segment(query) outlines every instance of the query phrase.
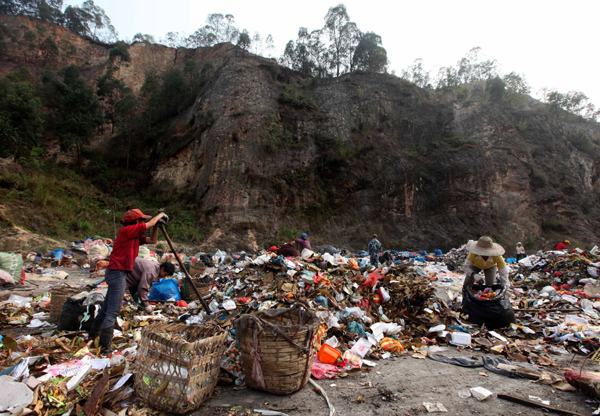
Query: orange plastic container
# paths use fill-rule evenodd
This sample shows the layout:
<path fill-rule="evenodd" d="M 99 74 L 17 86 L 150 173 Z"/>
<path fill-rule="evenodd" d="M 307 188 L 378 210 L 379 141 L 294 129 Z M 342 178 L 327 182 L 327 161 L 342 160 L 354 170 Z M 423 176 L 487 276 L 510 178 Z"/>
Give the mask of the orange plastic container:
<path fill-rule="evenodd" d="M 334 364 L 341 355 L 341 352 L 327 344 L 323 344 L 320 349 L 317 355 L 320 361 L 326 364 Z"/>

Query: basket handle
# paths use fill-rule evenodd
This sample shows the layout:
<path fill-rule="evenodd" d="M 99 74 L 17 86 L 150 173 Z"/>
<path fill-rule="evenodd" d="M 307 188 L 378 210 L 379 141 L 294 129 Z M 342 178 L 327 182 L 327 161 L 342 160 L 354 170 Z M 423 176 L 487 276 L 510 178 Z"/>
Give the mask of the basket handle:
<path fill-rule="evenodd" d="M 252 319 L 259 325 L 266 326 L 286 340 L 289 344 L 298 349 L 308 354 L 310 349 L 298 345 L 286 334 L 281 331 L 278 327 L 263 319 L 255 316 L 251 316 L 251 320 Z"/>

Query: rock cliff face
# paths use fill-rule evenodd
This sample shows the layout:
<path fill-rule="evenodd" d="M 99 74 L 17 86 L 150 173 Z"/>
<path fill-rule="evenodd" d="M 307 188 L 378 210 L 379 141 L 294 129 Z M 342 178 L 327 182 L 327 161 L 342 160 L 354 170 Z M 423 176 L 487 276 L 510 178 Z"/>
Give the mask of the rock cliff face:
<path fill-rule="evenodd" d="M 519 239 L 536 248 L 546 239 L 557 240 L 566 237 L 584 243 L 594 243 L 600 221 L 598 168 L 600 161 L 598 125 L 549 114 L 535 100 L 526 100 L 519 107 L 456 99 L 424 90 L 394 76 L 360 73 L 349 74 L 333 79 L 306 79 L 272 61 L 251 55 L 230 44 L 192 50 L 137 43 L 129 47 L 131 62 L 121 66 L 119 75 L 132 90 L 138 91 L 148 70 L 162 71 L 172 66 L 183 66 L 187 59 L 195 59 L 201 68 L 209 62 L 213 70 L 190 110 L 153 145 L 155 166 L 149 173 L 149 186 L 159 198 L 182 200 L 198 208 L 212 228 L 211 244 L 236 248 L 230 237 L 246 238 L 261 246 L 282 228 L 293 228 L 309 233 L 314 245 L 334 244 L 362 249 L 375 231 L 387 247 L 419 249 L 448 248 L 488 233 L 510 248 Z M 40 74 L 45 64 L 56 70 L 72 62 L 82 67 L 83 73 L 91 82 L 106 69 L 110 47 L 93 43 L 68 31 L 23 18 L 0 16 L 0 22 L 12 27 L 16 37 L 14 45 L 22 43 L 27 31 L 53 37 L 60 46 L 60 53 L 48 61 L 39 47 L 6 47 L 0 61 L 0 76 L 26 65 L 33 74 Z"/>

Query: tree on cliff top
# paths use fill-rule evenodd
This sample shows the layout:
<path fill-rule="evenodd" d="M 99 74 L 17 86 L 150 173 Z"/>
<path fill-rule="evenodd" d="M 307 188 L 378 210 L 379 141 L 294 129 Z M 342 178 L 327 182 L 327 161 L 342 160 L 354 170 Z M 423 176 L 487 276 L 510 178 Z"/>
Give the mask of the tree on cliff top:
<path fill-rule="evenodd" d="M 198 30 L 188 37 L 186 46 L 195 48 L 200 47 L 214 46 L 216 44 L 226 42 L 233 42 L 238 39 L 240 31 L 235 26 L 234 16 L 230 14 L 224 15 L 219 13 L 209 14 L 206 20 L 206 25 Z"/>
<path fill-rule="evenodd" d="M 362 35 L 353 57 L 353 64 L 354 68 L 371 72 L 385 72 L 388 62 L 386 50 L 380 46 L 382 42 L 380 36 L 372 32 L 367 33 Z"/>
<path fill-rule="evenodd" d="M 354 22 L 351 22 L 344 3 L 329 9 L 325 17 L 325 24 L 323 28 L 309 32 L 307 28 L 300 28 L 296 42 L 290 40 L 286 46 L 284 53 L 279 60 L 281 64 L 301 72 L 306 76 L 316 76 L 320 77 L 336 75 L 358 69 L 371 72 L 385 72 L 388 63 L 387 53 L 381 45 L 381 37 L 373 32 L 362 33 Z"/>
<path fill-rule="evenodd" d="M 2 0 L 0 3 L 0 14 L 15 15 L 21 15 L 29 17 L 36 18 L 48 23 L 58 24 L 58 25 L 62 24 L 63 15 L 62 11 L 63 5 L 63 0 Z"/>

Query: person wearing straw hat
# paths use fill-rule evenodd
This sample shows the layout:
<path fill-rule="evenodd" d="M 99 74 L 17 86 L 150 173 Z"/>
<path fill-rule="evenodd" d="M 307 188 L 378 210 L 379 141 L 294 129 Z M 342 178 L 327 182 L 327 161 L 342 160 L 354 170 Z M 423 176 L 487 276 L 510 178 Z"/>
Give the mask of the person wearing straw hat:
<path fill-rule="evenodd" d="M 488 286 L 495 284 L 497 274 L 500 280 L 503 285 L 508 285 L 508 272 L 509 270 L 503 257 L 505 251 L 503 247 L 493 241 L 490 237 L 482 236 L 477 241 L 471 240 L 467 243 L 466 247 L 468 254 L 464 264 L 465 278 L 464 285 L 465 287 L 474 283 L 476 274 L 483 270 L 485 277 L 485 284 Z"/>
<path fill-rule="evenodd" d="M 521 259 L 526 257 L 525 249 L 523 246 L 521 242 L 518 242 L 516 247 L 515 254 L 515 255 L 517 262 Z"/>

